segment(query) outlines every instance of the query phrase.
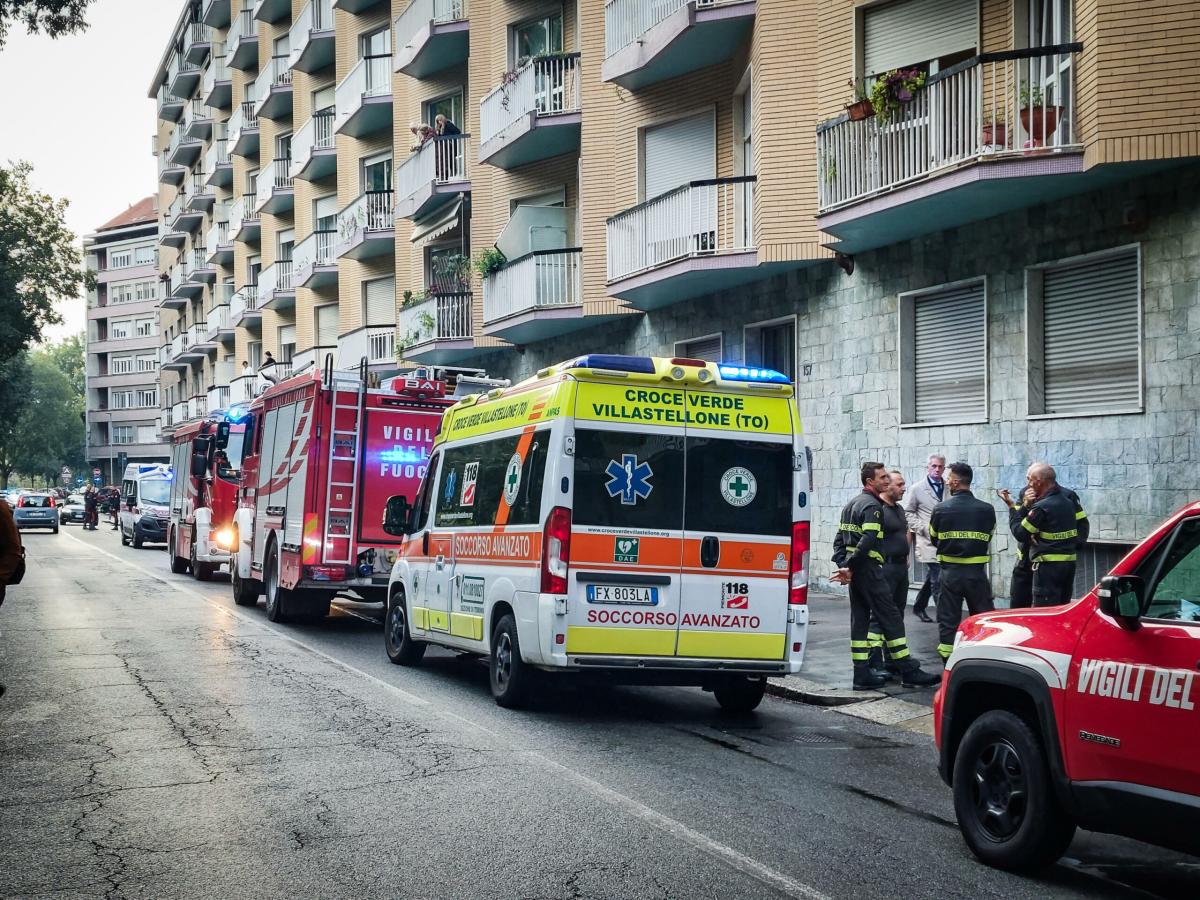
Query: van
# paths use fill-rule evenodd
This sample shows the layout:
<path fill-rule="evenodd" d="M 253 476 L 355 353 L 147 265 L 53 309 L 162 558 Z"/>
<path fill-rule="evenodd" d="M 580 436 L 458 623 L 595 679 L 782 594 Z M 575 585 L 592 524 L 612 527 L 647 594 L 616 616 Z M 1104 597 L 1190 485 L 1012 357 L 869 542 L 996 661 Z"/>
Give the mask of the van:
<path fill-rule="evenodd" d="M 464 399 L 445 412 L 428 467 L 412 505 L 400 497 L 388 499 L 384 530 L 405 535 L 389 584 L 385 631 L 386 652 L 395 664 L 417 665 L 429 643 L 490 657 L 491 691 L 501 706 L 519 706 L 527 700 L 539 672 L 589 672 L 623 682 L 692 685 L 711 690 L 724 708 L 746 711 L 758 706 L 768 677 L 797 673 L 804 657 L 809 539 L 809 469 L 791 382 L 778 372 L 694 360 L 592 354 L 545 370 L 515 386 Z"/>
<path fill-rule="evenodd" d="M 122 544 L 141 548 L 145 542 L 160 543 L 166 542 L 172 479 L 172 467 L 165 464 L 128 464 L 122 479 L 119 520 Z"/>

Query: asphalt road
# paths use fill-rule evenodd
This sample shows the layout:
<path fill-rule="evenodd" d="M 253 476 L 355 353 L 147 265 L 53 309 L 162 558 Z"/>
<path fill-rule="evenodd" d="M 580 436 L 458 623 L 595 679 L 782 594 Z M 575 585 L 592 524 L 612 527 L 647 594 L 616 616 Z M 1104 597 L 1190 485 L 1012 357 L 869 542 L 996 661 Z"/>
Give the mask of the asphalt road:
<path fill-rule="evenodd" d="M 275 626 L 257 609 L 235 608 L 225 576 L 207 585 L 169 573 L 163 551 L 123 549 L 112 531 L 59 533 L 25 535 L 30 571 L 0 612 L 0 679 L 9 689 L 0 702 L 0 895 L 76 897 L 413 897 L 650 898 L 821 897 L 990 898 L 1200 896 L 1200 861 L 1107 836 L 1080 834 L 1064 862 L 1034 879 L 1003 874 L 976 864 L 962 844 L 929 738 L 770 696 L 750 717 L 728 717 L 700 690 L 555 687 L 529 712 L 495 707 L 480 663 L 436 651 L 415 671 L 387 663 L 376 609 L 347 602 L 317 626 Z"/>

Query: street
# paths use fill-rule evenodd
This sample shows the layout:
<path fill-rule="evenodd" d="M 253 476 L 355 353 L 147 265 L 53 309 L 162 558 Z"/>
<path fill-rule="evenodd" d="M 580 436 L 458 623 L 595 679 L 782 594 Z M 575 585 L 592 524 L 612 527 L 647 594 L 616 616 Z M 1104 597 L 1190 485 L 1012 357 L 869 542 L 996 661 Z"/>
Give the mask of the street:
<path fill-rule="evenodd" d="M 1080 833 L 1062 863 L 1037 877 L 1017 877 L 985 868 L 970 856 L 955 825 L 950 793 L 937 776 L 932 739 L 772 696 L 747 718 L 728 717 L 701 690 L 555 687 L 527 713 L 499 709 L 488 694 L 486 669 L 476 661 L 433 649 L 420 669 L 394 668 L 384 656 L 377 608 L 346 602 L 317 626 L 274 626 L 261 609 L 237 609 L 224 574 L 207 584 L 170 574 L 162 550 L 124 548 L 105 524 L 98 532 L 25 533 L 30 570 L 0 611 L 0 761 L 0 896 L 119 897 L 762 897 L 861 897 L 866 892 L 902 897 L 1200 897 L 1200 869 L 1195 860 L 1123 839 Z"/>

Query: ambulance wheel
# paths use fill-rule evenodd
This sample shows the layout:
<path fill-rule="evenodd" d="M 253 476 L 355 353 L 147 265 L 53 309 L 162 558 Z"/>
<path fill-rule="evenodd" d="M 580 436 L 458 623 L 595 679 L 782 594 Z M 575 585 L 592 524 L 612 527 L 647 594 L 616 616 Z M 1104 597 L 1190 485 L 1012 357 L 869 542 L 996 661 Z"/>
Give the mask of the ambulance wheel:
<path fill-rule="evenodd" d="M 265 562 L 264 585 L 267 617 L 270 621 L 280 623 L 285 622 L 290 618 L 292 596 L 293 592 L 281 586 L 280 581 L 280 571 L 278 549 L 273 543 L 268 549 Z"/>
<path fill-rule="evenodd" d="M 507 708 L 521 708 L 527 704 L 530 691 L 530 683 L 534 673 L 522 660 L 515 618 L 509 613 L 501 617 L 492 634 L 490 661 L 490 685 L 492 694 L 498 705 Z"/>
<path fill-rule="evenodd" d="M 130 542 L 128 535 L 127 535 L 125 530 L 122 526 L 120 529 L 120 534 L 121 542 L 123 546 L 129 546 Z"/>
<path fill-rule="evenodd" d="M 134 526 L 134 530 L 132 532 L 132 546 L 136 549 L 142 549 L 144 544 L 144 539 L 136 532 L 136 526 Z"/>
<path fill-rule="evenodd" d="M 766 680 L 760 677 L 732 676 L 714 685 L 713 691 L 716 700 L 724 710 L 737 713 L 748 713 L 757 708 L 764 696 Z"/>
<path fill-rule="evenodd" d="M 1005 710 L 991 710 L 978 717 L 966 731 L 956 755 L 952 780 L 955 810 L 961 831 L 969 848 L 983 863 L 1006 870 L 1028 870 L 1052 864 L 1066 851 L 1077 827 L 1060 807 L 1040 738 L 1023 719 Z"/>
<path fill-rule="evenodd" d="M 255 606 L 262 587 L 261 582 L 254 579 L 242 579 L 238 573 L 237 560 L 235 556 L 231 561 L 230 567 L 231 571 L 231 582 L 235 604 L 242 606 Z"/>
<path fill-rule="evenodd" d="M 420 663 L 427 649 L 427 644 L 413 640 L 410 632 L 404 593 L 398 590 L 393 596 L 389 604 L 385 621 L 385 649 L 389 659 L 393 664 L 405 666 L 415 666 Z"/>
<path fill-rule="evenodd" d="M 170 569 L 173 574 L 185 574 L 188 569 L 188 560 L 175 554 L 176 538 L 175 532 L 170 532 L 168 539 L 168 546 L 171 557 Z"/>
<path fill-rule="evenodd" d="M 215 567 L 210 563 L 202 563 L 196 560 L 196 546 L 194 542 L 191 549 L 190 562 L 189 564 L 194 578 L 199 581 L 207 581 L 211 580 Z"/>

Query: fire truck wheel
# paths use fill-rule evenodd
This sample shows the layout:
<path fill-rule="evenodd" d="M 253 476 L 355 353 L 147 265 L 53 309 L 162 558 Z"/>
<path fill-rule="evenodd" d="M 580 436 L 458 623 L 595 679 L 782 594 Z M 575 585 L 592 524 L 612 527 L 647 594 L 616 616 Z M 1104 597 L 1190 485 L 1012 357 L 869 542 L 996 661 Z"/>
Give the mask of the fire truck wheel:
<path fill-rule="evenodd" d="M 1037 735 L 1022 718 L 1005 710 L 991 710 L 976 719 L 964 735 L 955 760 L 952 782 L 956 815 L 967 845 L 982 862 L 1002 869 L 1025 870 L 1048 865 L 1063 855 L 1076 829 L 1058 803 L 1043 747 Z"/>
<path fill-rule="evenodd" d="M 270 621 L 279 623 L 286 622 L 290 618 L 293 592 L 280 586 L 280 569 L 279 552 L 276 545 L 273 541 L 268 550 L 265 561 L 264 586 L 267 616 Z"/>
<path fill-rule="evenodd" d="M 490 662 L 490 685 L 492 694 L 498 705 L 507 708 L 522 708 L 527 704 L 530 691 L 530 683 L 534 675 L 530 667 L 522 661 L 517 628 L 512 614 L 504 614 L 497 623 L 492 636 Z"/>
<path fill-rule="evenodd" d="M 261 582 L 254 579 L 241 579 L 238 573 L 237 561 L 235 557 L 231 562 L 231 582 L 235 603 L 240 606 L 255 606 L 262 587 Z"/>
<path fill-rule="evenodd" d="M 394 665 L 413 666 L 420 664 L 428 645 L 414 640 L 410 633 L 404 594 L 399 591 L 393 595 L 389 605 L 384 628 L 385 648 L 389 659 Z"/>
<path fill-rule="evenodd" d="M 191 556 L 189 564 L 194 578 L 199 581 L 207 581 L 211 580 L 215 567 L 210 563 L 201 563 L 196 560 L 196 547 L 194 542 L 191 549 Z"/>
<path fill-rule="evenodd" d="M 725 711 L 737 713 L 749 713 L 758 707 L 765 693 L 765 678 L 757 677 L 732 676 L 714 685 L 713 690 L 716 700 Z"/>
<path fill-rule="evenodd" d="M 174 532 L 170 532 L 168 536 L 168 546 L 171 557 L 170 569 L 173 574 L 183 574 L 187 572 L 188 566 L 188 561 L 175 553 L 176 540 L 176 536 Z M 135 547 L 136 545 L 136 535 L 135 537 Z"/>

